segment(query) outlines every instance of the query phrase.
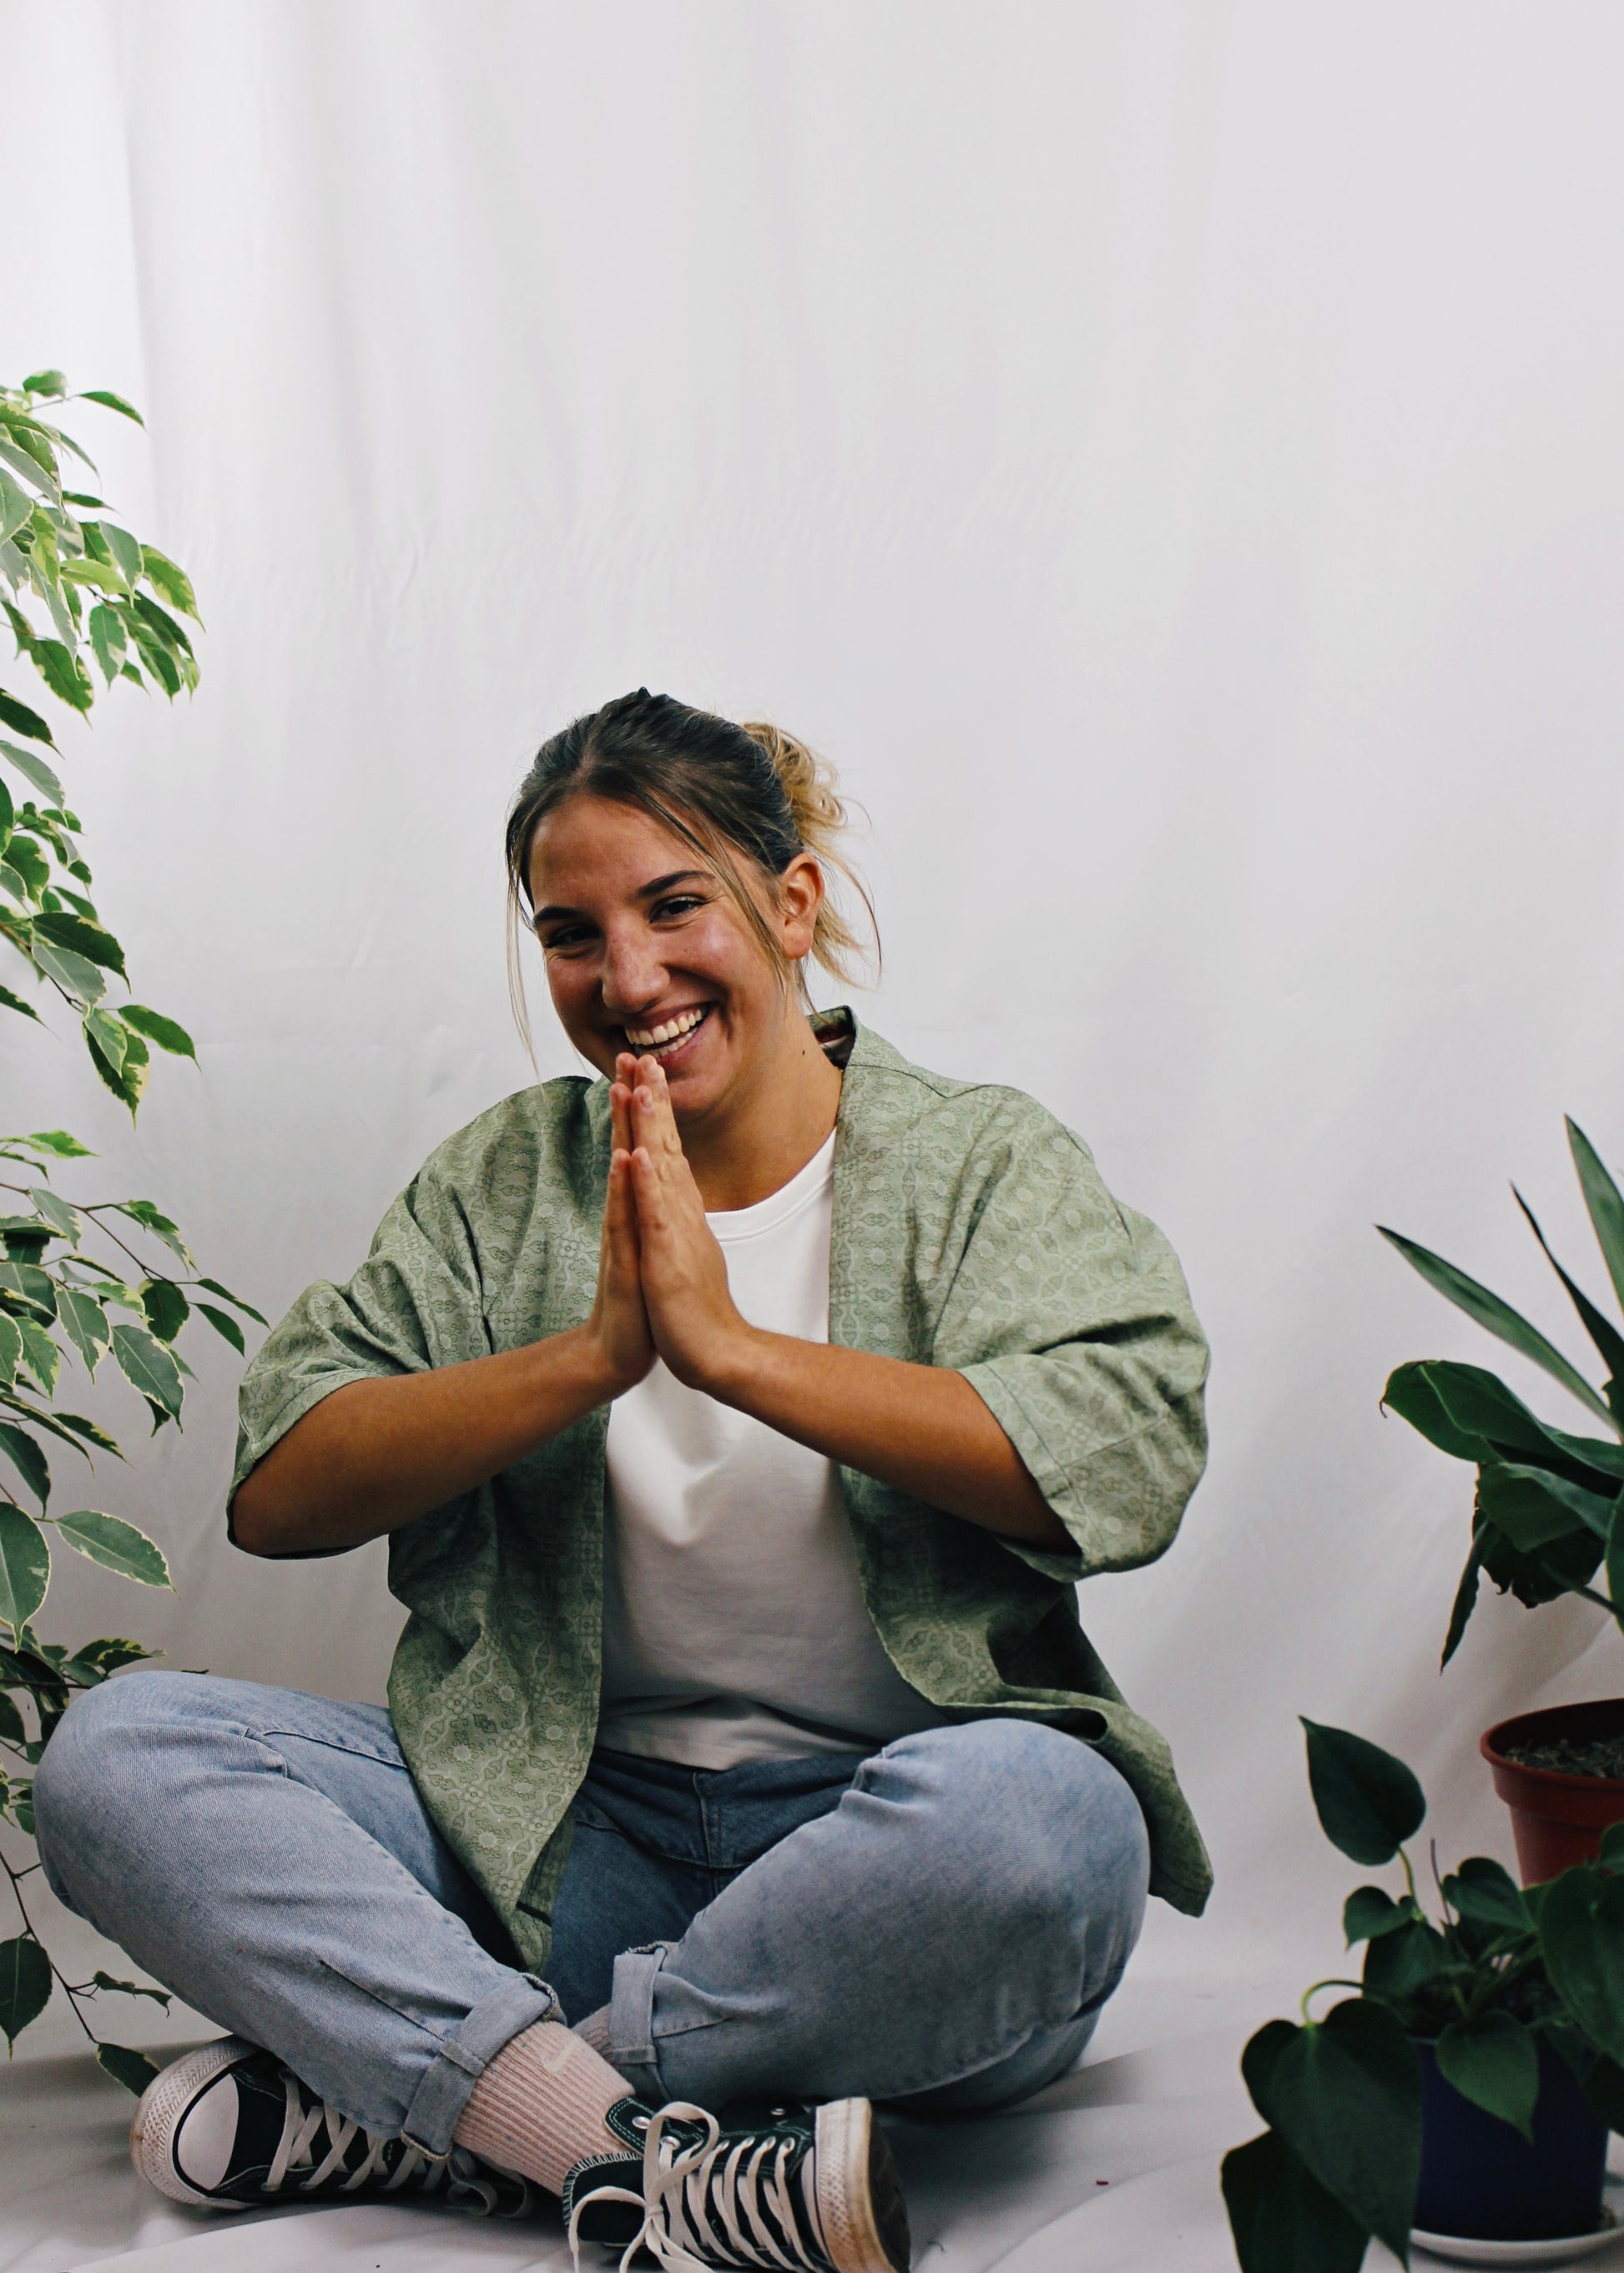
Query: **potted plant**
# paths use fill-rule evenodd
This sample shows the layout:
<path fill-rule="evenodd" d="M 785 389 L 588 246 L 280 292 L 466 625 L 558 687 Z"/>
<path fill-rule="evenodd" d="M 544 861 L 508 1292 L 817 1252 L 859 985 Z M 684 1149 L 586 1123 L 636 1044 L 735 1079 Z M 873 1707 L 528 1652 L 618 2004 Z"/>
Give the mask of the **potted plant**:
<path fill-rule="evenodd" d="M 1406 1765 L 1358 1736 L 1305 1721 L 1310 1783 L 1321 1826 L 1338 1849 L 1365 1868 L 1399 1863 L 1402 1887 L 1357 1887 L 1343 1909 L 1348 1947 L 1365 1946 L 1360 1980 L 1317 1981 L 1302 1998 L 1302 2024 L 1272 2020 L 1249 2040 L 1242 2074 L 1267 2130 L 1224 2158 L 1222 2187 L 1242 2273 L 1357 2273 L 1373 2234 L 1407 2264 L 1412 2239 L 1445 2255 L 1453 2243 L 1565 2241 L 1611 2230 L 1601 2206 L 1607 2131 L 1624 2123 L 1624 1829 L 1606 1834 L 1600 1862 L 1575 1864 L 1547 1884 L 1521 1890 L 1496 1861 L 1475 1857 L 1440 1880 L 1430 1913 L 1405 1848 L 1426 1814 L 1422 1789 Z M 1322 1990 L 1353 1992 L 1316 2020 L 1310 2004 Z"/>
<path fill-rule="evenodd" d="M 1608 1434 L 1576 1436 L 1545 1423 L 1494 1375 L 1479 1367 L 1436 1360 L 1400 1365 L 1388 1380 L 1382 1400 L 1441 1451 L 1477 1467 L 1472 1538 L 1443 1647 L 1442 1664 L 1455 1654 L 1473 1610 L 1482 1574 L 1531 1607 L 1576 1593 L 1624 1624 L 1624 1335 L 1558 1263 L 1528 1204 L 1513 1187 L 1520 1208 L 1572 1301 L 1607 1373 L 1598 1391 L 1543 1333 L 1485 1287 L 1432 1252 L 1383 1226 L 1378 1228 L 1432 1287 L 1560 1384 Z M 1481 1742 L 1499 1792 L 1509 1805 L 1523 1881 L 1535 1884 L 1596 1853 L 1604 1826 L 1624 1820 L 1624 1698 L 1520 1714 L 1487 1731 Z M 1568 1135 L 1584 1201 L 1616 1295 L 1624 1303 L 1624 1197 L 1582 1130 L 1569 1119 Z M 1605 1564 L 1606 1594 L 1590 1584 Z"/>
<path fill-rule="evenodd" d="M 175 1223 L 148 1198 L 92 1198 L 56 1179 L 93 1156 L 73 1135 L 49 1129 L 0 1137 L 0 2031 L 9 2048 L 60 1990 L 108 2074 L 138 2094 L 156 2072 L 144 2055 L 108 2037 L 102 2016 L 114 1994 L 169 2001 L 158 1989 L 96 1969 L 87 1980 L 70 1980 L 37 1932 L 22 1844 L 33 1834 L 32 1774 L 72 1696 L 152 1654 L 139 1640 L 102 1635 L 69 1646 L 40 1632 L 55 1548 L 65 1547 L 132 1580 L 167 1587 L 170 1575 L 160 1549 L 129 1521 L 61 1489 L 81 1459 L 124 1458 L 112 1436 L 74 1408 L 74 1378 L 94 1378 L 104 1360 L 143 1400 L 154 1429 L 179 1421 L 189 1366 L 177 1339 L 199 1315 L 239 1353 L 245 1344 L 237 1317 L 259 1313 L 197 1269 Z M 73 484 L 94 478 L 94 466 L 56 420 L 75 398 L 140 423 L 124 399 L 101 389 L 71 398 L 61 372 L 43 370 L 0 392 L 0 606 L 29 677 L 24 684 L 82 717 L 117 680 L 174 696 L 198 681 L 188 620 L 198 619 L 191 583 L 174 561 L 122 527 L 102 498 Z M 123 949 L 97 909 L 81 825 L 56 768 L 64 762 L 51 725 L 13 684 L 0 684 L 0 942 L 7 950 L 0 1010 L 41 1024 L 40 1008 L 79 1028 L 98 1077 L 133 1117 L 147 1084 L 152 1048 L 194 1060 L 192 1041 L 171 1017 L 111 993 L 128 985 Z"/>

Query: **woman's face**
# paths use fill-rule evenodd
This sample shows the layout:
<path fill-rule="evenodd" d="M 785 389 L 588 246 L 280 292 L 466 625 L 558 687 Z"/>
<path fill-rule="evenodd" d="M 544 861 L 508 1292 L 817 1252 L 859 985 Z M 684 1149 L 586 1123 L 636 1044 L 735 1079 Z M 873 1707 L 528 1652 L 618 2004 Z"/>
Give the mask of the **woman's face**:
<path fill-rule="evenodd" d="M 718 878 L 698 863 L 694 850 L 643 811 L 584 792 L 571 797 L 540 822 L 531 841 L 528 879 L 553 1005 L 572 1043 L 601 1073 L 613 1077 L 620 1053 L 655 1056 L 666 1074 L 675 1118 L 688 1121 L 726 1103 L 773 1054 L 794 1008 L 761 942 Z M 803 857 L 785 872 L 776 899 L 763 889 L 757 903 L 786 955 L 797 959 L 808 951 L 823 883 L 816 862 Z"/>

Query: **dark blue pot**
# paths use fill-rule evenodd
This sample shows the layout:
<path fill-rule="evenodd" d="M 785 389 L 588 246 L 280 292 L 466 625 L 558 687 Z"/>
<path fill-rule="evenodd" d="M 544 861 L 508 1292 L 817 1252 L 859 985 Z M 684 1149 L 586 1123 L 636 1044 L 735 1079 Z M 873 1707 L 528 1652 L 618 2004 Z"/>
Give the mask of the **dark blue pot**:
<path fill-rule="evenodd" d="M 1421 2231 L 1477 2239 L 1513 2240 L 1565 2238 L 1592 2232 L 1600 2223 L 1608 2132 L 1604 2121 L 1594 2113 L 1566 2062 L 1543 2042 L 1539 2044 L 1540 2085 L 1530 2146 L 1515 2129 L 1464 2098 L 1439 2074 L 1432 2043 L 1417 2039 L 1424 2082 L 1422 2164 L 1414 2224 Z"/>

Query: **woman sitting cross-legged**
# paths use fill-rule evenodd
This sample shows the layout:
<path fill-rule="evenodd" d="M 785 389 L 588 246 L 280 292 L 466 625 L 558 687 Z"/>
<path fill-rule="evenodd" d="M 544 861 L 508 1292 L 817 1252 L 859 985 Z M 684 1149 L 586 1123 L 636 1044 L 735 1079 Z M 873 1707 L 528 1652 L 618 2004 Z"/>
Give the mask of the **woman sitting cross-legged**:
<path fill-rule="evenodd" d="M 567 1035 L 599 1076 L 532 1085 L 445 1142 L 391 1208 L 358 1272 L 304 1293 L 248 1369 L 231 1523 L 237 1545 L 264 1557 L 332 1554 L 387 1534 L 390 1587 L 410 1609 L 383 1709 L 203 1676 L 134 1672 L 79 1697 L 52 1739 L 35 1786 L 41 1857 L 61 1897 L 230 2037 L 172 2064 L 147 2090 L 133 2127 L 137 2167 L 176 2201 L 212 2207 L 438 2190 L 522 2208 L 530 2182 L 562 2197 L 573 2239 L 648 2244 L 664 2263 L 903 2273 L 907 2224 L 874 2104 L 943 2117 L 1018 2102 L 1074 2063 L 1131 1954 L 1148 1889 L 1198 1911 L 1208 1869 L 1162 1739 L 1123 1700 L 1079 1626 L 1074 1581 L 1160 1555 L 1201 1471 L 1205 1349 L 1175 1257 L 1153 1226 L 1113 1202 L 1081 1143 L 1023 1093 L 922 1071 L 844 1012 L 811 1014 L 801 978 L 808 955 L 838 970 L 855 943 L 824 892 L 842 814 L 826 770 L 790 739 L 638 692 L 577 721 L 543 746 L 508 822 L 508 862 Z"/>

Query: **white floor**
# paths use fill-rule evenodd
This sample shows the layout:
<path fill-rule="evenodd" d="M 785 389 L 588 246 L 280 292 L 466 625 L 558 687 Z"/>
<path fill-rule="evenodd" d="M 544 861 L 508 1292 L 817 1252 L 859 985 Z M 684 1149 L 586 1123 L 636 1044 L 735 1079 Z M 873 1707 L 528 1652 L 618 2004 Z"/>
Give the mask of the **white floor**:
<path fill-rule="evenodd" d="M 940 2273 L 1234 2273 L 1216 2175 L 1222 2153 L 1259 2128 L 1237 2076 L 1238 2049 L 1260 2020 L 1290 2008 L 1300 1967 L 1277 1979 L 1255 1952 L 1218 1949 L 1171 1921 L 1150 1932 L 1081 2068 L 1014 2114 L 948 2126 L 897 2125 L 892 2133 L 907 2190 L 918 2266 Z M 285 2210 L 222 2219 L 169 2208 L 133 2177 L 124 2145 L 132 2101 L 56 2034 L 39 2056 L 19 2055 L 0 2075 L 0 2273 L 67 2273 L 94 2264 L 108 2273 L 455 2273 L 463 2266 L 508 2273 L 568 2266 L 568 2254 L 556 2216 L 516 2225 L 487 2225 L 459 2211 L 378 2206 Z M 1624 2240 L 1588 2262 L 1602 2273 L 1624 2268 Z M 1372 2247 L 1370 2273 L 1394 2262 Z"/>

